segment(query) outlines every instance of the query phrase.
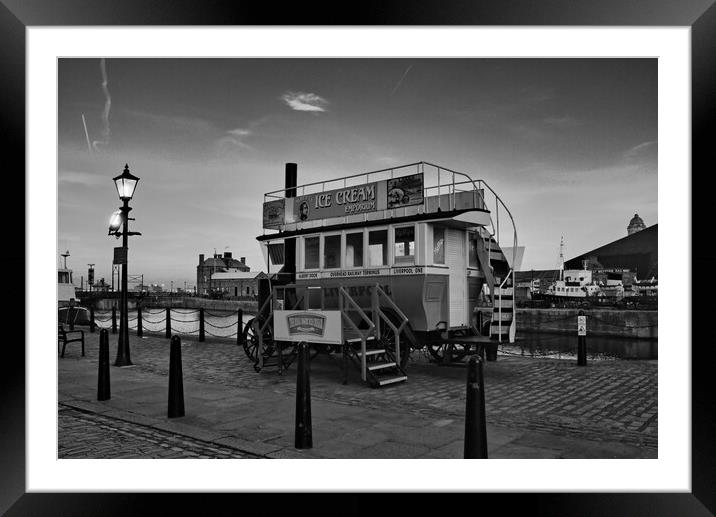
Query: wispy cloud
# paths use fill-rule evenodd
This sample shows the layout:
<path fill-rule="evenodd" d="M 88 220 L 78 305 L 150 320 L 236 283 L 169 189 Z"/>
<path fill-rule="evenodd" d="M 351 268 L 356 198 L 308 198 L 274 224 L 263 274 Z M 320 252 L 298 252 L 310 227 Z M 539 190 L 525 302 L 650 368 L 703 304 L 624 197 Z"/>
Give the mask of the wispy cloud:
<path fill-rule="evenodd" d="M 97 174 L 91 173 L 72 171 L 59 171 L 58 176 L 58 182 L 61 183 L 77 184 L 87 186 L 93 186 L 107 183 L 107 178 Z"/>
<path fill-rule="evenodd" d="M 297 111 L 322 112 L 326 111 L 327 100 L 313 93 L 299 92 L 294 92 L 288 91 L 281 98 L 288 106 Z"/>
<path fill-rule="evenodd" d="M 391 92 L 390 96 L 392 97 L 392 95 L 396 92 L 411 69 L 413 65 L 409 65 L 406 69 L 394 88 Z"/>
<path fill-rule="evenodd" d="M 176 115 L 169 115 L 133 110 L 119 110 L 120 112 L 133 118 L 141 120 L 145 124 L 150 124 L 159 126 L 167 129 L 183 131 L 195 134 L 201 133 L 201 134 L 219 131 L 208 121 L 201 118 Z"/>
<path fill-rule="evenodd" d="M 252 149 L 244 140 L 254 134 L 251 130 L 242 128 L 235 128 L 237 129 L 228 130 L 225 135 L 220 138 L 218 142 L 219 146 L 235 146 L 247 149 Z"/>
<path fill-rule="evenodd" d="M 103 92 L 105 96 L 105 104 L 102 116 L 103 127 L 102 132 L 103 139 L 93 141 L 92 145 L 96 152 L 98 145 L 108 145 L 110 140 L 110 130 L 109 117 L 111 106 L 111 97 L 108 88 L 108 83 L 105 60 L 103 57 L 100 61 L 100 67 L 102 75 L 102 82 L 101 84 Z"/>
<path fill-rule="evenodd" d="M 654 140 L 655 141 L 648 141 L 644 142 L 632 147 L 624 152 L 624 158 L 635 158 L 640 156 L 647 152 L 650 152 L 654 146 L 656 146 L 658 142 Z"/>

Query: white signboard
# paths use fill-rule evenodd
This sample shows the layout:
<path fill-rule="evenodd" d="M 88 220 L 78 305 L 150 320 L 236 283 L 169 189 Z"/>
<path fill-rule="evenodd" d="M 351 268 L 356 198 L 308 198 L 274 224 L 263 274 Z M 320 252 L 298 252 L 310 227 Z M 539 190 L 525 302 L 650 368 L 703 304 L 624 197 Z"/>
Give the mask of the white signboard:
<path fill-rule="evenodd" d="M 586 328 L 586 316 L 578 316 L 577 319 L 578 319 L 577 323 L 578 329 L 578 336 L 585 336 L 587 335 Z"/>
<path fill-rule="evenodd" d="M 336 344 L 343 344 L 341 312 L 337 310 L 329 311 L 312 310 L 300 311 L 274 310 L 274 336 L 276 340 L 282 341 Z"/>

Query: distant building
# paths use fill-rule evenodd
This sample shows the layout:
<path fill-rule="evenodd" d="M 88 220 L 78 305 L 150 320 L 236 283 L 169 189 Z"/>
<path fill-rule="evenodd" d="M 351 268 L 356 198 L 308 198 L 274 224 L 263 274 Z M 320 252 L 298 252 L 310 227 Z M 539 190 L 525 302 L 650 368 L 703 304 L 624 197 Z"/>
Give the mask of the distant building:
<path fill-rule="evenodd" d="M 199 263 L 197 266 L 197 294 L 202 295 L 209 294 L 211 290 L 215 287 L 212 283 L 212 275 L 223 272 L 247 272 L 251 269 L 246 265 L 244 256 L 239 260 L 233 258 L 231 252 L 224 252 L 223 256 L 216 253 L 210 258 L 206 259 L 204 254 L 199 254 Z"/>
<path fill-rule="evenodd" d="M 588 270 L 599 270 L 606 274 L 617 274 L 621 273 L 626 277 L 632 276 L 632 278 L 622 278 L 625 284 L 630 283 L 634 275 L 640 280 L 658 276 L 658 224 L 631 233 L 627 236 L 575 257 L 565 262 L 565 269 L 580 269 L 586 260 Z"/>
<path fill-rule="evenodd" d="M 239 271 L 215 272 L 211 277 L 212 292 L 219 294 L 224 297 L 249 297 L 258 295 L 258 283 L 260 279 L 267 278 L 266 274 L 262 272 Z"/>
<path fill-rule="evenodd" d="M 627 228 L 628 235 L 631 235 L 640 231 L 645 230 L 646 226 L 643 221 L 636 213 L 632 219 L 631 219 Z"/>

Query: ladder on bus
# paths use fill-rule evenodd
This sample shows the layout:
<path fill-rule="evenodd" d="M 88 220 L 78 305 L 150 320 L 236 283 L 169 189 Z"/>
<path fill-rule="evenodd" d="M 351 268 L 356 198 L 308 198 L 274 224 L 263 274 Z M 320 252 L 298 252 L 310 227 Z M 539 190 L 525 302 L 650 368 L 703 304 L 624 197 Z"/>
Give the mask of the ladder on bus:
<path fill-rule="evenodd" d="M 358 305 L 342 286 L 339 289 L 339 306 L 344 324 L 344 353 L 360 371 L 362 380 L 374 388 L 405 382 L 408 378 L 402 366 L 405 358 L 401 358 L 400 335 L 408 320 L 377 283 L 373 288 L 371 299 L 370 317 L 366 314 L 366 310 Z M 390 306 L 394 314 L 399 314 L 400 322 L 393 321 L 383 309 L 381 302 Z"/>
<path fill-rule="evenodd" d="M 487 264 L 489 267 L 483 267 L 492 303 L 492 317 L 490 325 L 490 337 L 500 343 L 506 342 L 514 344 L 516 333 L 516 325 L 514 279 L 514 271 L 498 242 L 490 232 L 485 231 L 477 241 L 477 253 L 481 264 Z"/>

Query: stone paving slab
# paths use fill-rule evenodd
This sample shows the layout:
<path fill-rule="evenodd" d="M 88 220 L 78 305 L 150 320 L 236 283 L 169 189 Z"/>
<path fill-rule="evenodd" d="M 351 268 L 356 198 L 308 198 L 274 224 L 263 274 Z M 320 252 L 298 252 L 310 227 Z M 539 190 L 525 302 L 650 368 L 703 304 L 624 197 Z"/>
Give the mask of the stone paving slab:
<path fill-rule="evenodd" d="M 112 431 L 106 420 L 150 429 L 196 444 L 197 452 L 179 442 L 182 456 L 203 455 L 217 447 L 217 457 L 229 457 L 232 449 L 237 456 L 281 458 L 461 458 L 464 450 L 465 368 L 443 368 L 429 362 L 425 354 L 414 351 L 408 369 L 409 382 L 376 390 L 363 385 L 355 369 L 350 373 L 348 386 L 341 383 L 340 357 L 320 355 L 311 363 L 311 386 L 314 448 L 299 452 L 293 446 L 294 437 L 296 364 L 281 376 L 274 372 L 256 373 L 241 347 L 232 342 L 183 340 L 182 347 L 186 417 L 167 419 L 168 377 L 168 341 L 162 336 L 131 337 L 133 368 L 110 368 L 112 400 L 96 402 L 98 333 L 87 333 L 86 358 L 67 351 L 65 358 L 58 359 L 60 409 L 71 408 L 96 417 L 102 430 Z M 601 361 L 579 369 L 573 361 L 500 356 L 498 361 L 484 364 L 489 457 L 612 458 L 657 457 L 656 361 Z M 133 446 L 127 457 L 166 457 L 166 448 L 149 440 Z M 77 427 L 59 428 L 59 444 L 69 444 Z M 86 455 L 104 453 L 119 457 L 107 449 L 88 448 Z M 110 358 L 116 351 L 116 336 L 110 336 Z M 82 453 L 81 449 L 71 449 L 72 458 Z M 89 426 L 90 417 L 79 419 Z"/>

